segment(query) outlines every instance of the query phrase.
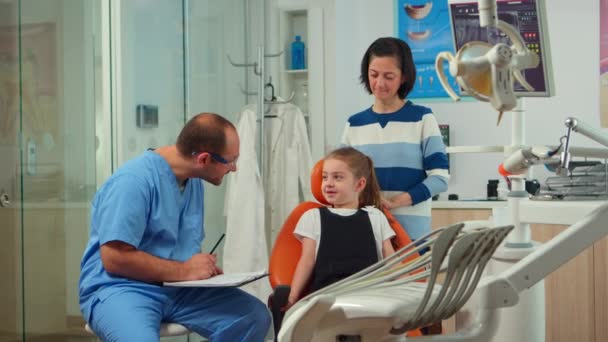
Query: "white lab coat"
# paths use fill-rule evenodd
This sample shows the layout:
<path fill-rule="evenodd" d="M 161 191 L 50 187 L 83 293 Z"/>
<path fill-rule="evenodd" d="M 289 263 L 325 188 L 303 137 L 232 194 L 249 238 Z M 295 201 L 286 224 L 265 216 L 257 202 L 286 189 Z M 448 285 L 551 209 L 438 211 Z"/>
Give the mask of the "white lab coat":
<path fill-rule="evenodd" d="M 251 272 L 263 269 L 268 269 L 268 258 L 267 235 L 264 223 L 264 194 L 262 182 L 258 166 L 258 158 L 255 150 L 256 142 L 256 116 L 254 111 L 243 111 L 238 118 L 236 127 L 240 138 L 240 154 L 237 164 L 237 171 L 228 175 L 224 212 L 227 217 L 226 228 L 226 240 L 224 245 L 223 262 L 223 268 L 225 273 Z M 263 301 L 266 302 L 271 291 L 268 279 L 262 279 L 241 287 L 246 291 Z"/>
<path fill-rule="evenodd" d="M 265 186 L 266 212 L 269 222 L 271 242 L 273 243 L 287 217 L 296 206 L 304 200 L 309 201 L 313 199 L 310 187 L 310 176 L 313 164 L 305 119 L 303 114 L 299 108 L 291 103 L 271 105 L 269 113 L 265 114 L 264 160 L 265 164 L 263 177 Z"/>

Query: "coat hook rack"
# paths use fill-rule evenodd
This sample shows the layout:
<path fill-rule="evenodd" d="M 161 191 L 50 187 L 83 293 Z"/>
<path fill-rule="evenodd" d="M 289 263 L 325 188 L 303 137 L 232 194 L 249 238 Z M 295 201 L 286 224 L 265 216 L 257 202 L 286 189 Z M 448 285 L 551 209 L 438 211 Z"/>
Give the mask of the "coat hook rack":
<path fill-rule="evenodd" d="M 245 89 L 242 85 L 242 84 L 239 83 L 239 87 L 242 94 L 251 96 L 259 94 L 258 93 L 258 92 L 253 91 L 249 91 Z"/>
<path fill-rule="evenodd" d="M 228 53 L 226 56 L 228 60 L 233 66 L 240 67 L 253 67 L 254 70 L 253 70 L 256 75 L 261 76 L 261 70 L 259 70 L 257 62 L 249 63 L 242 63 L 234 62 Z"/>
<path fill-rule="evenodd" d="M 260 124 L 260 141 L 263 141 L 264 137 L 264 125 L 263 121 L 264 113 L 268 112 L 271 108 L 264 108 L 265 104 L 282 104 L 291 102 L 296 94 L 293 91 L 288 99 L 284 101 L 277 101 L 274 92 L 274 86 L 271 82 L 271 78 L 269 78 L 269 82 L 265 84 L 265 68 L 264 64 L 265 58 L 272 58 L 277 57 L 283 54 L 284 50 L 279 51 L 279 52 L 266 54 L 264 51 L 264 46 L 260 45 L 257 49 L 257 61 L 250 63 L 239 63 L 234 61 L 228 53 L 226 56 L 231 65 L 238 67 L 253 67 L 253 71 L 255 75 L 259 76 L 257 90 L 257 92 L 251 92 L 244 88 L 239 84 L 242 93 L 246 95 L 257 95 L 257 111 L 259 116 L 257 120 Z M 260 173 L 264 175 L 264 168 L 262 162 L 264 159 L 264 153 L 263 149 L 260 149 L 259 157 L 260 163 Z M 264 92 L 268 85 L 270 85 L 272 92 L 271 101 L 268 101 L 264 96 Z"/>

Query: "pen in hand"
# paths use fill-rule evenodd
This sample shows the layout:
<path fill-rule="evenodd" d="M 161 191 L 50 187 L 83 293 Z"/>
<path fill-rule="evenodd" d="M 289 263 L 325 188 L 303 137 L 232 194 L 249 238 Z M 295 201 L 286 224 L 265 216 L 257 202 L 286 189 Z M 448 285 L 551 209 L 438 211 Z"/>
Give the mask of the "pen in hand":
<path fill-rule="evenodd" d="M 214 246 L 211 250 L 209 254 L 213 254 L 225 236 L 225 233 L 223 233 Z"/>

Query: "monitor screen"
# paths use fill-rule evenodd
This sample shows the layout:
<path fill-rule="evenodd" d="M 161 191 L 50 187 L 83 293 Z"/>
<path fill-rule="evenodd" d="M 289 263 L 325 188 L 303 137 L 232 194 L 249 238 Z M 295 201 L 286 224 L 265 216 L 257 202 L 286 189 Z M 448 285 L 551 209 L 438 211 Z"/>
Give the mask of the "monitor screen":
<path fill-rule="evenodd" d="M 544 96 L 553 96 L 553 82 L 551 70 L 549 42 L 546 27 L 546 18 L 543 0 L 520 0 L 516 1 L 498 0 L 497 5 L 498 18 L 503 21 L 515 27 L 522 37 L 527 47 L 539 55 L 540 62 L 537 68 L 522 70 L 523 76 L 534 89 L 532 92 L 527 90 L 516 81 L 514 83 L 514 90 L 519 97 Z M 470 41 L 483 41 L 495 44 L 501 42 L 512 46 L 510 39 L 503 33 L 494 28 L 490 29 L 480 27 L 479 23 L 478 2 L 470 0 L 466 1 L 450 0 L 450 15 L 456 52 L 466 43 Z"/>

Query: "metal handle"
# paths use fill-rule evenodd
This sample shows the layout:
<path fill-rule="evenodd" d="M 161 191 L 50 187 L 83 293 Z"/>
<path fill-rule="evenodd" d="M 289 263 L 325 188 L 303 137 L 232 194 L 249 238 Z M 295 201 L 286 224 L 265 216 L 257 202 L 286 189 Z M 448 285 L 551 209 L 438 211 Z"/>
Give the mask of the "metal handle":
<path fill-rule="evenodd" d="M 568 176 L 568 170 L 571 158 L 571 155 L 569 151 L 570 145 L 571 134 L 573 129 L 577 124 L 577 120 L 573 118 L 566 118 L 565 124 L 567 128 L 567 132 L 564 141 L 563 138 L 561 142 L 563 145 L 563 149 L 560 155 L 560 165 L 556 170 L 556 174 L 562 176 Z"/>
<path fill-rule="evenodd" d="M 0 207 L 6 207 L 10 206 L 10 199 L 7 193 L 3 191 L 0 194 Z"/>

